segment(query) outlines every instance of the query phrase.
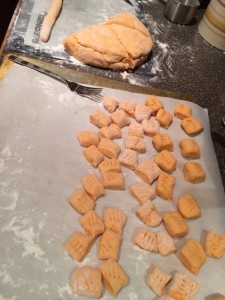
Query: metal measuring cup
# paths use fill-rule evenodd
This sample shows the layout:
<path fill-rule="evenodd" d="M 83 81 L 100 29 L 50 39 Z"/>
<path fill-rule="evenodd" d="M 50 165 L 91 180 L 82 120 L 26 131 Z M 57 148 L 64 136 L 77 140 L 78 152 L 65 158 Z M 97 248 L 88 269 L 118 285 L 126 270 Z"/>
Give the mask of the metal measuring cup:
<path fill-rule="evenodd" d="M 170 21 L 183 25 L 186 25 L 190 23 L 193 19 L 195 15 L 197 9 L 200 4 L 199 0 L 168 0 L 166 6 L 164 14 Z"/>

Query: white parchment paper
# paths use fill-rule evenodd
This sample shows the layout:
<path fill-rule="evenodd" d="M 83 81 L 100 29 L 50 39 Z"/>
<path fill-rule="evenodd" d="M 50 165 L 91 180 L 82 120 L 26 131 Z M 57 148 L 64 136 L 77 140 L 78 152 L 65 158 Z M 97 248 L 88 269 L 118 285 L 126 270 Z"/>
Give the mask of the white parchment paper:
<path fill-rule="evenodd" d="M 75 262 L 64 250 L 64 244 L 76 229 L 83 231 L 79 223 L 80 215 L 68 204 L 68 198 L 77 187 L 81 187 L 81 177 L 92 172 L 99 174 L 85 159 L 82 154 L 83 150 L 76 138 L 76 133 L 81 130 L 98 130 L 95 126 L 89 122 L 89 115 L 97 109 L 104 110 L 103 106 L 72 93 L 62 84 L 44 75 L 20 66 L 12 66 L 0 84 L 0 299 L 86 299 L 72 293 L 69 284 L 69 279 L 74 269 L 80 265 L 96 266 L 99 262 L 97 255 L 98 239 L 95 243 L 90 252 L 82 263 Z M 130 278 L 130 284 L 119 293 L 117 299 L 138 300 L 157 299 L 156 295 L 146 284 L 144 280 L 150 265 L 155 264 L 165 271 L 172 274 L 176 271 L 182 271 L 200 283 L 200 289 L 195 299 L 204 299 L 210 295 L 217 293 L 225 294 L 225 257 L 218 259 L 208 258 L 197 276 L 190 273 L 181 263 L 178 258 L 178 253 L 165 257 L 147 252 L 132 245 L 131 239 L 136 227 L 145 227 L 135 215 L 133 210 L 138 204 L 127 191 L 106 191 L 105 196 L 96 201 L 96 211 L 101 216 L 104 208 L 116 206 L 126 212 L 128 220 L 124 230 L 119 262 L 123 266 Z M 202 154 L 199 160 L 207 175 L 206 181 L 196 185 L 186 182 L 183 177 L 182 166 L 186 160 L 181 156 L 178 144 L 180 140 L 187 137 L 180 125 L 180 120 L 175 118 L 169 130 L 161 129 L 161 133 L 168 132 L 175 145 L 174 154 L 178 160 L 177 169 L 173 174 L 176 179 L 172 203 L 156 197 L 154 201 L 156 208 L 162 213 L 169 210 L 176 210 L 176 202 L 179 197 L 187 193 L 193 194 L 202 208 L 202 218 L 187 221 L 190 229 L 189 234 L 184 238 L 174 240 L 178 248 L 186 238 L 194 237 L 202 242 L 205 231 L 213 230 L 225 235 L 224 217 L 225 213 L 225 199 L 216 159 L 209 131 L 208 115 L 206 110 L 192 103 L 188 103 L 193 109 L 193 116 L 201 121 L 206 130 L 194 138 L 200 146 Z M 115 97 L 119 100 L 128 99 L 143 103 L 147 96 L 113 89 L 104 89 L 103 94 Z M 123 168 L 127 188 L 140 180 L 131 170 Z M 154 157 L 155 151 L 149 137 L 145 137 L 147 144 L 147 153 L 139 155 L 139 162 L 147 157 Z M 159 97 L 165 105 L 165 109 L 173 113 L 174 107 L 178 100 Z M 112 299 L 106 290 L 101 299 Z M 149 229 L 155 231 L 166 229 L 161 225 L 156 228 Z M 127 128 L 123 128 L 123 137 L 126 136 Z M 122 139 L 116 141 L 124 148 Z"/>

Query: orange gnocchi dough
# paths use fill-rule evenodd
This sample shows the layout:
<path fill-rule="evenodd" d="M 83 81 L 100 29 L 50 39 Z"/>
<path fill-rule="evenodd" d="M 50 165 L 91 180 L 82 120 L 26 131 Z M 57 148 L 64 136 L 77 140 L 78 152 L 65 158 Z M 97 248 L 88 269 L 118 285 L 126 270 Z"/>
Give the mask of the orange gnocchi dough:
<path fill-rule="evenodd" d="M 104 285 L 109 292 L 113 297 L 116 297 L 120 290 L 129 284 L 129 278 L 128 276 L 120 264 L 119 264 L 115 261 L 110 259 L 103 263 L 98 266 L 102 274 L 103 280 Z"/>
<path fill-rule="evenodd" d="M 90 210 L 94 209 L 95 203 L 94 199 L 91 198 L 82 188 L 78 188 L 69 199 L 69 201 L 73 208 L 78 212 L 82 214 L 84 214 Z"/>
<path fill-rule="evenodd" d="M 85 190 L 91 197 L 95 200 L 101 196 L 104 195 L 104 189 L 103 185 L 97 176 L 98 175 L 93 174 L 89 174 L 82 177 L 82 183 Z"/>
<path fill-rule="evenodd" d="M 102 234 L 104 231 L 104 224 L 100 218 L 94 210 L 89 210 L 81 219 L 80 221 L 81 225 L 84 229 L 87 234 L 91 236 L 95 237 Z"/>
<path fill-rule="evenodd" d="M 117 233 L 121 234 L 126 222 L 126 220 L 127 218 L 125 213 L 119 209 L 117 208 L 107 208 L 103 211 L 103 215 L 104 223 L 106 228 Z"/>
<path fill-rule="evenodd" d="M 72 289 L 76 294 L 92 298 L 98 298 L 102 296 L 103 290 L 102 277 L 101 273 L 99 269 L 88 266 L 81 266 L 74 271 L 71 277 L 70 282 Z"/>
<path fill-rule="evenodd" d="M 104 159 L 104 155 L 99 151 L 95 145 L 91 145 L 93 146 L 90 146 L 83 151 L 83 154 L 86 159 L 92 166 L 96 168 Z"/>
<path fill-rule="evenodd" d="M 110 230 L 106 229 L 104 233 L 101 236 L 99 242 L 98 254 L 98 258 L 102 260 L 112 259 L 117 261 L 119 257 L 119 253 L 121 241 L 121 235 L 117 233 Z"/>

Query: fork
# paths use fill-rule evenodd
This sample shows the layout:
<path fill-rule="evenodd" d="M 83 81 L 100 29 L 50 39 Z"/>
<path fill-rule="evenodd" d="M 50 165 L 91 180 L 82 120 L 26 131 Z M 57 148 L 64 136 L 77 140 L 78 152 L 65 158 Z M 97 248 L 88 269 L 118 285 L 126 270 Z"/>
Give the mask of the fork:
<path fill-rule="evenodd" d="M 103 88 L 99 88 L 84 86 L 75 82 L 67 80 L 61 76 L 39 66 L 19 58 L 13 55 L 9 55 L 9 60 L 21 65 L 24 66 L 28 67 L 42 73 L 51 77 L 65 84 L 71 91 L 76 93 L 82 97 L 84 97 L 96 102 L 101 102 L 103 97 L 101 94 Z"/>

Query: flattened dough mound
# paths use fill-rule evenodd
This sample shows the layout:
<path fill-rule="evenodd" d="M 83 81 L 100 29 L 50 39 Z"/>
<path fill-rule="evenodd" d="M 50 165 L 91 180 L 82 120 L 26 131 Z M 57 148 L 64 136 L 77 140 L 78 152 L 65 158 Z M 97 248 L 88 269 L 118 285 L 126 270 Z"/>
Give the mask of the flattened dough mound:
<path fill-rule="evenodd" d="M 99 67 L 120 70 L 132 69 L 139 65 L 146 60 L 150 52 L 151 52 L 153 43 L 150 35 L 146 27 L 134 15 L 127 13 L 121 13 L 111 18 L 104 24 L 94 25 L 81 30 L 68 37 L 64 41 L 64 47 L 70 54 L 80 61 L 86 64 Z"/>

